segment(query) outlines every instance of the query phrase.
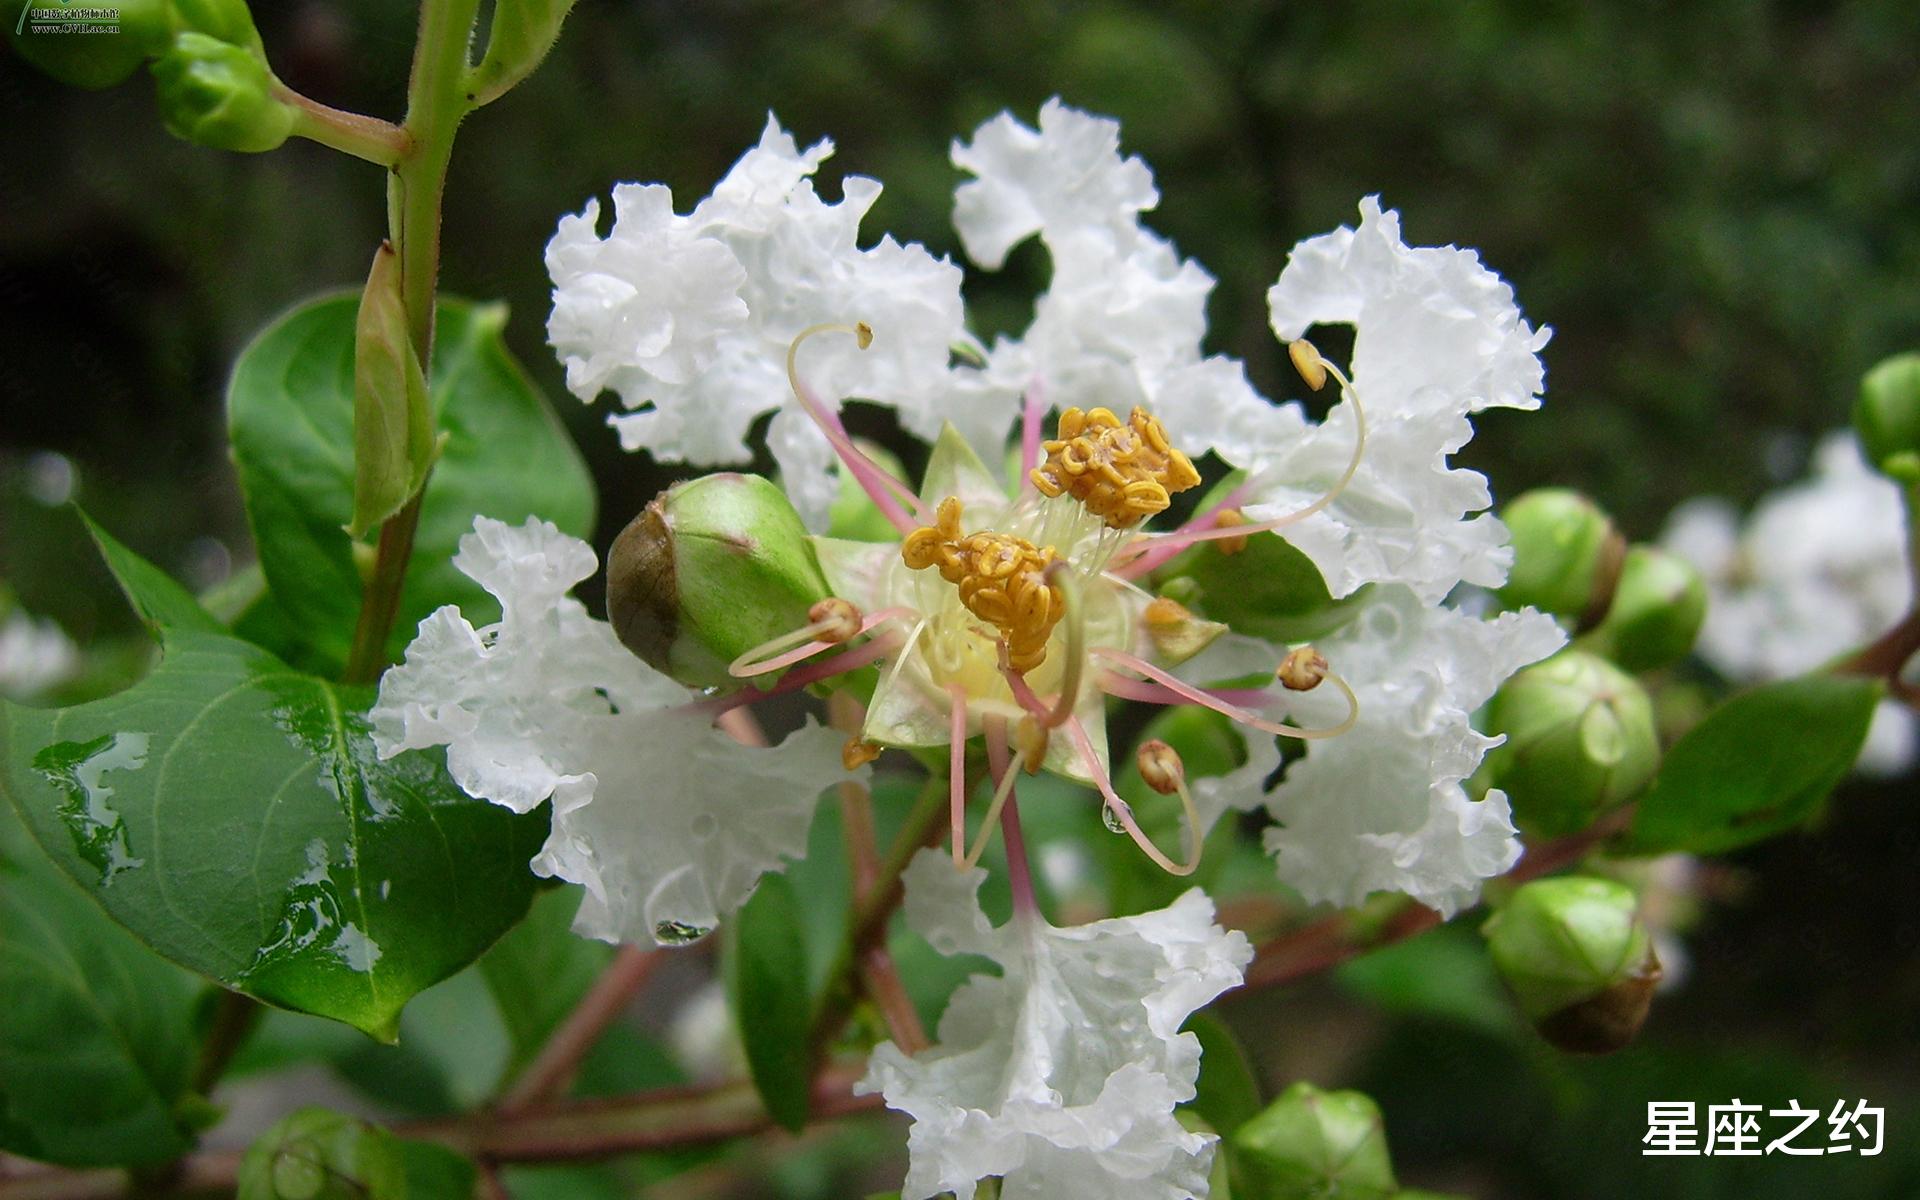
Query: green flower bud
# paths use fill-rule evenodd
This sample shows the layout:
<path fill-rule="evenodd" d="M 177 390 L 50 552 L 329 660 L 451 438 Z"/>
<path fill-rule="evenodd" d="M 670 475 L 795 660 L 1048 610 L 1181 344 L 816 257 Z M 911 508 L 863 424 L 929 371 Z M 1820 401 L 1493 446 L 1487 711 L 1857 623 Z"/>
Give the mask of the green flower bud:
<path fill-rule="evenodd" d="M 1389 1200 L 1397 1191 L 1380 1112 L 1371 1099 L 1356 1091 L 1325 1092 L 1305 1082 L 1296 1082 L 1262 1112 L 1242 1125 L 1229 1140 L 1233 1194 L 1240 1200 Z"/>
<path fill-rule="evenodd" d="M 1646 1018 L 1661 970 L 1647 928 L 1638 916 L 1635 892 L 1619 882 L 1587 877 L 1561 877 L 1531 882 L 1518 889 L 1483 927 L 1493 962 L 1522 1009 L 1545 1039 L 1561 1049 L 1578 1053 L 1608 1053 L 1633 1041 Z"/>
<path fill-rule="evenodd" d="M 1153 590 L 1174 599 L 1208 619 L 1226 624 L 1236 631 L 1276 642 L 1316 641 L 1342 626 L 1357 610 L 1366 589 L 1342 599 L 1333 598 L 1313 561 L 1281 536 L 1261 532 L 1241 541 L 1232 539 L 1197 543 L 1165 564 L 1151 575 Z M 1203 514 L 1226 497 L 1246 476 L 1236 471 L 1221 481 L 1196 507 Z"/>
<path fill-rule="evenodd" d="M 1527 605 L 1590 625 L 1604 612 L 1626 546 L 1609 517 L 1588 498 L 1569 489 L 1547 488 L 1527 492 L 1506 506 L 1501 515 L 1510 530 L 1515 559 L 1507 584 L 1498 591 L 1503 603 L 1515 608 Z"/>
<path fill-rule="evenodd" d="M 246 152 L 261 152 L 277 148 L 290 135 L 295 119 L 294 109 L 271 96 L 273 80 L 262 58 L 250 49 L 189 30 L 176 35 L 167 51 L 152 66 L 164 121 L 169 131 L 181 139 L 216 148 Z"/>
<path fill-rule="evenodd" d="M 402 1157 L 390 1134 L 350 1117 L 317 1107 L 297 1111 L 274 1126 L 250 1146 L 238 1172 L 237 1189 L 242 1200 L 400 1200 L 406 1194 L 406 1174 Z"/>
<path fill-rule="evenodd" d="M 721 472 L 673 486 L 650 503 L 616 538 L 607 559 L 608 613 L 616 633 L 628 648 L 659 670 L 692 687 L 736 683 L 726 670 L 732 661 L 765 642 L 809 624 L 809 607 L 829 594 L 802 522 L 783 492 L 760 476 Z"/>
<path fill-rule="evenodd" d="M 1920 353 L 1905 353 L 1884 360 L 1863 376 L 1852 419 L 1867 460 L 1884 473 L 1909 483 L 1920 483 Z"/>
<path fill-rule="evenodd" d="M 1606 616 L 1583 643 L 1628 671 L 1641 672 L 1668 666 L 1684 658 L 1691 649 L 1705 618 L 1709 591 L 1699 571 L 1686 561 L 1653 546 L 1637 545 L 1627 551 L 1613 599 Z"/>
<path fill-rule="evenodd" d="M 202 33 L 226 43 L 246 48 L 263 57 L 262 45 L 247 3 L 243 0 L 171 0 L 176 23 L 176 31 L 190 31 Z"/>
<path fill-rule="evenodd" d="M 118 11 L 118 21 L 76 22 L 65 15 L 67 9 L 88 6 L 61 0 L 15 0 L 1 9 L 13 31 L 13 44 L 22 57 L 47 74 L 71 86 L 93 89 L 107 88 L 125 80 L 143 61 L 159 53 L 169 41 L 172 19 L 167 0 L 121 0 L 111 6 Z"/>
<path fill-rule="evenodd" d="M 1489 753 L 1482 777 L 1488 785 L 1506 790 L 1518 825 L 1530 835 L 1556 837 L 1585 829 L 1599 813 L 1638 794 L 1650 780 L 1660 761 L 1651 700 L 1637 681 L 1606 661 L 1580 650 L 1566 650 L 1517 674 L 1496 694 L 1487 711 L 1487 733 L 1506 734 L 1506 741 Z"/>
<path fill-rule="evenodd" d="M 872 500 L 851 472 L 842 470 L 837 494 L 829 511 L 829 535 L 836 538 L 873 542 L 895 542 L 900 540 L 900 532 Z M 906 474 L 900 460 L 886 449 L 864 439 L 855 439 L 855 443 L 867 456 L 897 479 L 905 478 Z"/>

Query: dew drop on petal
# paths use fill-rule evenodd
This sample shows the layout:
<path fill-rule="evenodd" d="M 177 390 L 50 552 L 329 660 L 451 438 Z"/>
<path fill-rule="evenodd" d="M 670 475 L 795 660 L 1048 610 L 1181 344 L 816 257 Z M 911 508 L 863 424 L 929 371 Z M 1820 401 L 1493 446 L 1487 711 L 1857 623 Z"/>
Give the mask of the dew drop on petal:
<path fill-rule="evenodd" d="M 672 921 L 663 921 L 656 924 L 653 931 L 656 941 L 666 945 L 686 945 L 704 938 L 713 932 L 709 929 Z"/>

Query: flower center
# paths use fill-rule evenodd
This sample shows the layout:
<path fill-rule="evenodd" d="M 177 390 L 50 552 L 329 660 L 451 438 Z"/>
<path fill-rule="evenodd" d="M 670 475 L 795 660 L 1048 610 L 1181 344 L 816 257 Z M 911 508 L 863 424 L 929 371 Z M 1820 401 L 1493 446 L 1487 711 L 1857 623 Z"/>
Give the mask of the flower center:
<path fill-rule="evenodd" d="M 1011 668 L 1024 673 L 1038 666 L 1045 659 L 1049 637 L 1066 610 L 1065 598 L 1058 586 L 1048 583 L 1045 570 L 1059 558 L 1052 545 L 1042 549 L 1020 536 L 992 531 L 961 533 L 962 502 L 951 495 L 939 504 L 936 525 L 916 528 L 902 543 L 901 558 L 914 571 L 936 566 L 943 579 L 957 587 L 960 601 L 967 611 L 996 629 L 1007 643 Z"/>
<path fill-rule="evenodd" d="M 1170 496 L 1198 485 L 1201 477 L 1185 454 L 1170 445 L 1163 425 L 1143 408 L 1134 407 L 1126 424 L 1105 407 L 1084 411 L 1076 407 L 1063 411 L 1054 438 L 1042 444 L 1047 459 L 1029 473 L 1033 486 L 1050 499 L 1068 493 L 1113 529 L 1128 529 L 1169 507 Z"/>

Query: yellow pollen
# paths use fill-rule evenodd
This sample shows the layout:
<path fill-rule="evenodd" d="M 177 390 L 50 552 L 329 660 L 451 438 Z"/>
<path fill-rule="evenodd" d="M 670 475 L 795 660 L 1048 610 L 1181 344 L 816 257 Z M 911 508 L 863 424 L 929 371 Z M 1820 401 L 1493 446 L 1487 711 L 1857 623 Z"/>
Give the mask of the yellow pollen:
<path fill-rule="evenodd" d="M 1106 407 L 1084 411 L 1076 407 L 1063 411 L 1054 438 L 1042 444 L 1048 458 L 1029 474 L 1034 486 L 1047 498 L 1069 493 L 1113 529 L 1127 529 L 1168 508 L 1170 496 L 1199 484 L 1200 476 L 1186 455 L 1171 446 L 1161 423 L 1144 409 L 1136 406 L 1125 424 Z"/>
<path fill-rule="evenodd" d="M 1229 528 L 1248 524 L 1247 518 L 1237 509 L 1228 507 L 1215 515 L 1214 524 L 1216 528 Z M 1238 554 L 1247 548 L 1249 539 L 1243 536 L 1219 539 L 1214 543 L 1221 554 L 1228 555 Z"/>
<path fill-rule="evenodd" d="M 865 741 L 858 737 L 851 737 L 844 743 L 841 753 L 841 759 L 844 769 L 850 772 L 879 758 L 884 748 L 876 743 Z"/>
<path fill-rule="evenodd" d="M 943 579 L 957 586 L 962 604 L 976 617 L 996 627 L 1008 645 L 1009 666 L 1024 674 L 1045 660 L 1049 635 L 1065 612 L 1065 598 L 1059 586 L 1046 582 L 1045 571 L 1058 557 L 1053 547 L 1039 548 L 1025 538 L 989 531 L 963 535 L 960 526 L 962 502 L 951 495 L 939 504 L 936 525 L 917 528 L 902 541 L 901 558 L 911 570 L 937 566 Z"/>

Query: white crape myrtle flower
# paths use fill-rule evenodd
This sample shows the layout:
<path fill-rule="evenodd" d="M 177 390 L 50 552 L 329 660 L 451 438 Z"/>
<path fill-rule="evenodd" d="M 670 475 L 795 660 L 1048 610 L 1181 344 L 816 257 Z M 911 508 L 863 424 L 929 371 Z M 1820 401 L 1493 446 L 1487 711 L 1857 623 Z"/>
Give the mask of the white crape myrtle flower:
<path fill-rule="evenodd" d="M 1551 335 L 1524 322 L 1508 285 L 1482 265 L 1473 250 L 1405 246 L 1398 215 L 1369 197 L 1362 201 L 1360 225 L 1302 241 L 1268 295 L 1273 330 L 1285 342 L 1301 337 L 1315 324 L 1353 325 L 1352 384 L 1364 407 L 1367 429 L 1364 457 L 1351 483 L 1327 509 L 1289 528 L 1287 537 L 1316 563 L 1336 598 L 1373 581 L 1404 584 L 1432 603 L 1463 581 L 1493 588 L 1503 582 L 1512 559 L 1504 526 L 1485 510 L 1492 501 L 1483 475 L 1448 466 L 1447 458 L 1473 436 L 1467 415 L 1494 407 L 1536 409 L 1545 379 L 1538 353 Z M 1345 465 L 1341 449 L 1353 445 L 1355 414 L 1349 401 L 1290 444 L 1243 447 L 1258 465 L 1246 515 L 1256 521 L 1293 511 L 1323 491 Z"/>
<path fill-rule="evenodd" d="M 56 622 L 15 609 L 0 620 L 0 695 L 13 699 L 30 699 L 71 678 L 80 670 L 80 653 Z"/>
<path fill-rule="evenodd" d="M 1867 466 L 1850 431 L 1835 431 L 1816 448 L 1811 477 L 1763 496 L 1743 528 L 1735 508 L 1720 499 L 1697 499 L 1676 508 L 1662 537 L 1664 547 L 1700 568 L 1710 587 L 1710 603 L 1697 646 L 1699 654 L 1729 678 L 1742 682 L 1778 679 L 1809 672 L 1883 634 L 1910 608 L 1912 582 L 1905 563 L 1905 516 L 1899 487 Z M 1897 773 L 1913 761 L 1920 742 L 1913 713 L 1895 701 L 1881 702 L 1860 759 L 1861 768 L 1878 773 Z"/>
<path fill-rule="evenodd" d="M 876 1049 L 857 1092 L 882 1092 L 890 1106 L 913 1116 L 904 1200 L 922 1200 L 947 1191 L 971 1200 L 979 1180 L 999 1176 L 1004 1200 L 1176 1200 L 1205 1196 L 1214 1139 L 1184 1129 L 1173 1109 L 1193 1097 L 1201 1053 L 1197 1037 L 1179 1030 L 1188 1015 L 1240 981 L 1253 950 L 1243 934 L 1220 929 L 1205 893 L 1191 889 L 1166 910 L 1067 928 L 1054 928 L 1030 910 L 995 928 L 978 906 L 982 869 L 960 870 L 938 852 L 921 851 L 906 872 L 906 918 L 941 954 L 981 954 L 1000 965 L 1000 976 L 975 975 L 952 996 L 939 1024 L 936 1045 L 910 1058 L 890 1041 Z"/>
<path fill-rule="evenodd" d="M 894 406 L 909 430 L 931 441 L 949 413 L 948 359 L 953 345 L 965 342 L 958 269 L 916 245 L 901 245 L 888 236 L 863 250 L 858 227 L 882 189 L 871 178 L 847 177 L 838 203 L 827 203 L 810 180 L 833 147 L 823 140 L 803 152 L 770 114 L 762 139 L 686 217 L 673 213 L 671 192 L 663 186 L 624 184 L 614 190 L 614 225 L 601 237 L 598 201 L 562 221 L 546 252 L 555 295 L 548 336 L 566 368 L 569 388 L 584 401 L 614 389 L 628 412 L 610 418 L 627 450 L 647 450 L 661 460 L 716 465 L 750 461 L 746 436 L 757 417 L 780 408 L 788 393 L 783 359 L 793 338 L 812 325 L 864 320 L 874 332 L 870 348 L 824 342 L 809 352 L 807 372 L 826 397 L 852 396 Z M 802 516 L 818 528 L 836 492 L 831 453 L 821 433 L 789 410 L 776 415 L 768 440 Z M 963 432 L 976 432 L 991 415 L 977 399 L 964 413 Z M 1011 401 L 1004 399 L 999 428 L 1011 418 Z"/>
<path fill-rule="evenodd" d="M 466 793 L 524 813 L 551 798 L 551 836 L 532 865 L 536 873 L 582 884 L 587 893 L 575 922 L 576 932 L 604 940 L 679 943 L 704 934 L 748 898 L 761 875 L 804 853 L 807 832 L 820 791 L 852 777 L 839 762 L 840 738 L 822 728 L 803 728 L 772 749 L 746 749 L 714 726 L 694 694 L 626 652 L 606 623 L 593 618 L 568 592 L 597 568 L 591 547 L 536 518 L 514 527 L 482 516 L 462 539 L 454 565 L 500 600 L 502 619 L 478 631 L 451 605 L 426 617 L 402 664 L 386 672 L 371 716 L 380 755 L 445 745 L 449 772 Z"/>

